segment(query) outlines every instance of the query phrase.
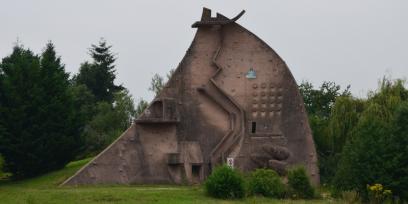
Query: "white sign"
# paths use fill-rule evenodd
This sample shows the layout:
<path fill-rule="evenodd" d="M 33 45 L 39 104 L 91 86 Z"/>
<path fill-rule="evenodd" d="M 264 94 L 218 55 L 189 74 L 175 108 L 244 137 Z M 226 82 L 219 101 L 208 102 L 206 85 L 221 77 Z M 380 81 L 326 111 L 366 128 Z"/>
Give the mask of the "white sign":
<path fill-rule="evenodd" d="M 227 158 L 227 165 L 232 168 L 234 168 L 234 158 Z"/>

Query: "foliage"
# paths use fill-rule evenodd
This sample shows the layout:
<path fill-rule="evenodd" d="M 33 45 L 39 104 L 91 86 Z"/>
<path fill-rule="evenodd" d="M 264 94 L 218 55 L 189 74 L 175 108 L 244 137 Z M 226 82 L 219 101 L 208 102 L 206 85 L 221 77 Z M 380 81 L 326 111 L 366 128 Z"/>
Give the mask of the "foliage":
<path fill-rule="evenodd" d="M 407 199 L 408 185 L 408 148 L 408 138 L 405 136 L 408 135 L 408 91 L 404 87 L 404 82 L 400 80 L 392 81 L 388 79 L 383 79 L 379 91 L 371 93 L 368 98 L 364 109 L 350 138 L 347 142 L 342 153 L 340 162 L 334 180 L 334 184 L 337 189 L 346 190 L 355 190 L 359 192 L 365 200 L 368 198 L 366 184 L 380 183 L 402 199 Z"/>
<path fill-rule="evenodd" d="M 2 178 L 4 174 L 3 170 L 4 166 L 4 157 L 3 159 L 2 155 L 0 155 L 0 178 Z"/>
<path fill-rule="evenodd" d="M 339 158 L 339 155 L 342 150 L 344 142 L 348 136 L 350 129 L 357 116 L 361 106 L 359 101 L 351 97 L 350 86 L 341 91 L 341 87 L 333 82 L 324 82 L 319 88 L 315 89 L 311 83 L 304 81 L 299 85 L 299 89 L 304 101 L 306 109 L 308 113 L 310 127 L 311 127 L 316 148 L 318 154 L 320 174 L 322 183 L 329 183 L 334 175 Z M 351 123 L 346 125 L 343 120 L 343 119 Z"/>
<path fill-rule="evenodd" d="M 86 142 L 86 152 L 85 156 L 94 154 L 100 151 L 115 140 L 118 136 L 130 126 L 134 118 L 135 112 L 133 100 L 127 90 L 125 90 L 118 92 L 114 94 L 114 104 L 112 105 L 106 102 L 97 102 L 95 110 L 96 114 L 89 122 L 85 128 L 84 135 Z"/>
<path fill-rule="evenodd" d="M 245 194 L 244 180 L 241 174 L 236 170 L 226 165 L 224 165 L 215 168 L 207 179 L 205 183 L 205 188 L 207 193 L 211 196 L 216 198 L 231 199 L 239 198 L 243 198 Z"/>
<path fill-rule="evenodd" d="M 172 69 L 166 74 L 166 81 L 163 77 L 156 73 L 152 78 L 151 81 L 150 86 L 148 89 L 148 90 L 154 92 L 156 97 L 161 91 L 165 85 L 170 79 L 176 70 Z"/>
<path fill-rule="evenodd" d="M 81 116 L 82 129 L 82 134 L 86 142 L 80 158 L 93 155 L 100 151 L 117 138 L 123 131 L 127 129 L 134 119 L 136 112 L 133 99 L 129 92 L 123 86 L 115 84 L 115 65 L 116 57 L 111 50 L 112 46 L 107 44 L 106 40 L 101 38 L 97 45 L 92 44 L 89 50 L 93 61 L 91 62 L 84 62 L 81 66 L 78 74 L 73 77 L 71 90 L 75 98 L 75 104 L 79 109 L 78 111 Z"/>
<path fill-rule="evenodd" d="M 354 129 L 363 110 L 365 104 L 363 100 L 358 99 L 348 96 L 338 96 L 334 105 L 330 116 L 325 123 L 327 123 L 325 127 L 321 126 L 324 131 L 322 133 L 315 135 L 315 143 L 317 144 L 319 156 L 319 165 L 321 177 L 324 183 L 330 183 L 339 163 L 340 155 L 346 142 L 351 136 Z"/>
<path fill-rule="evenodd" d="M 148 90 L 153 92 L 157 96 L 163 88 L 165 84 L 163 77 L 162 78 L 159 74 L 155 74 L 152 78 L 151 80 L 150 87 L 149 86 Z"/>
<path fill-rule="evenodd" d="M 345 202 L 346 203 L 348 204 L 361 203 L 361 200 L 359 194 L 355 191 L 345 191 L 341 192 L 341 197 Z"/>
<path fill-rule="evenodd" d="M 136 118 L 142 114 L 147 107 L 148 107 L 149 103 L 143 99 L 140 99 L 136 107 L 135 115 L 135 119 Z"/>
<path fill-rule="evenodd" d="M 70 92 L 74 99 L 74 107 L 76 107 L 76 112 L 78 115 L 78 121 L 81 125 L 81 128 L 82 132 L 85 126 L 92 118 L 96 113 L 96 108 L 95 106 L 96 102 L 96 98 L 86 86 L 82 84 L 71 84 L 70 88 Z"/>
<path fill-rule="evenodd" d="M 31 51 L 19 46 L 14 47 L 12 54 L 4 59 L 0 66 L 1 73 L 0 84 L 0 111 L 1 115 L 0 124 L 2 131 L 0 138 L 0 151 L 5 158 L 7 171 L 11 172 L 15 178 L 30 177 L 56 169 L 61 168 L 75 157 L 82 144 L 75 109 L 72 95 L 70 94 L 68 76 L 60 59 L 56 54 L 53 43 L 48 43 L 40 56 L 34 55 Z"/>
<path fill-rule="evenodd" d="M 373 185 L 367 185 L 368 196 L 370 203 L 375 204 L 381 204 L 386 202 L 388 201 L 389 203 L 392 197 L 392 191 L 388 189 L 383 188 L 382 184 L 375 184 Z"/>
<path fill-rule="evenodd" d="M 285 186 L 282 182 L 281 179 L 278 174 L 274 171 L 270 169 L 256 169 L 255 171 L 250 174 L 248 182 L 248 189 L 250 194 L 254 194 L 266 196 L 266 197 L 283 198 L 285 195 L 286 191 Z"/>
<path fill-rule="evenodd" d="M 232 204 L 246 203 L 269 204 L 281 203 L 288 204 L 324 204 L 328 203 L 337 204 L 342 204 L 346 202 L 339 200 L 328 199 L 306 200 L 279 200 L 272 198 L 254 196 L 246 198 L 243 200 L 231 200 L 227 201 L 213 198 L 205 195 L 201 186 L 159 185 L 132 185 L 128 186 L 124 185 L 102 186 L 90 186 L 58 187 L 62 182 L 71 176 L 79 169 L 90 161 L 90 159 L 86 159 L 69 163 L 66 167 L 60 170 L 48 173 L 38 177 L 16 182 L 4 181 L 0 180 L 0 203 L 14 204 L 33 203 L 50 203 L 55 204 L 78 203 L 96 204 L 103 203 L 128 204 L 151 204 L 149 203 L 161 204 L 184 203 L 205 204 L 209 203 L 214 204 L 223 204 L 227 203 Z"/>
<path fill-rule="evenodd" d="M 304 100 L 305 105 L 307 112 L 311 115 L 318 115 L 327 118 L 330 116 L 331 110 L 338 96 L 350 96 L 351 94 L 349 90 L 350 86 L 348 86 L 344 91 L 340 92 L 341 87 L 333 82 L 323 82 L 319 89 L 314 89 L 312 83 L 305 81 L 299 85 L 299 89 Z"/>
<path fill-rule="evenodd" d="M 92 63 L 84 62 L 81 66 L 78 74 L 74 77 L 74 81 L 78 84 L 82 84 L 86 86 L 91 92 L 95 97 L 97 101 L 105 101 L 109 103 L 112 103 L 114 99 L 114 92 L 120 91 L 124 89 L 121 85 L 115 85 L 114 81 L 116 77 L 115 74 L 115 66 L 114 64 L 116 59 L 114 55 L 111 50 L 112 46 L 108 45 L 105 39 L 101 38 L 97 45 L 92 44 L 89 50 L 93 61 Z"/>
<path fill-rule="evenodd" d="M 294 198 L 304 198 L 309 199 L 314 197 L 314 193 L 315 193 L 314 189 L 311 184 L 308 176 L 307 176 L 305 168 L 302 166 L 298 166 L 300 167 L 296 167 L 289 169 L 288 174 L 288 181 L 290 196 Z"/>

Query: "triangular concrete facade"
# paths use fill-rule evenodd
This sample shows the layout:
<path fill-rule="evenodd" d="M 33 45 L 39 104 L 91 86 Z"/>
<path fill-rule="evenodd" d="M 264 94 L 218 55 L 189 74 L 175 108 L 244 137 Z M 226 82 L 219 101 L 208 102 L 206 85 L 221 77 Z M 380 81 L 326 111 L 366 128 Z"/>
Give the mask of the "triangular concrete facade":
<path fill-rule="evenodd" d="M 220 14 L 213 18 L 209 9 L 204 8 L 201 20 L 192 25 L 198 29 L 194 39 L 184 58 L 163 90 L 128 130 L 87 165 L 66 181 L 63 185 L 100 184 L 195 183 L 201 182 L 210 174 L 212 167 L 226 162 L 245 172 L 262 167 L 274 169 L 284 175 L 288 166 L 301 164 L 305 166 L 314 184 L 319 184 L 319 177 L 316 152 L 303 101 L 294 78 L 283 60 L 262 40 L 235 22 L 244 12 L 231 20 Z"/>

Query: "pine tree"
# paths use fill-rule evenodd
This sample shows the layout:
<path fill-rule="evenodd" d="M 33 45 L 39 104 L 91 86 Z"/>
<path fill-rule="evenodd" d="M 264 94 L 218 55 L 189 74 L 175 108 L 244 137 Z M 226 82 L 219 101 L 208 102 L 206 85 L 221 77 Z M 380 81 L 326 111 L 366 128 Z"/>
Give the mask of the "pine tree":
<path fill-rule="evenodd" d="M 29 50 L 24 49 L 20 46 L 15 47 L 12 54 L 8 57 L 4 58 L 0 66 L 1 73 L 3 73 L 0 83 L 1 95 L 0 108 L 1 118 L 0 125 L 6 134 L 0 135 L 0 153 L 6 158 L 6 168 L 11 172 L 15 178 L 21 178 L 33 176 L 62 167 L 68 162 L 73 159 L 81 144 L 79 128 L 74 110 L 72 97 L 69 91 L 68 75 L 65 71 L 59 57 L 57 57 L 52 43 L 48 43 L 41 57 L 35 55 Z"/>
<path fill-rule="evenodd" d="M 43 157 L 45 162 L 55 161 L 55 163 L 49 166 L 50 170 L 63 167 L 68 162 L 75 158 L 82 144 L 80 128 L 81 124 L 79 118 L 80 116 L 74 106 L 74 99 L 70 91 L 70 85 L 68 80 L 69 74 L 65 72 L 64 66 L 61 62 L 60 58 L 56 56 L 54 45 L 51 42 L 47 44 L 45 49 L 41 56 L 40 65 L 41 63 L 41 86 L 44 90 L 42 96 L 43 102 L 40 107 L 42 111 L 42 130 L 43 141 L 48 144 L 47 151 L 43 151 L 42 159 Z M 46 166 L 48 164 L 42 164 Z"/>
<path fill-rule="evenodd" d="M 37 151 L 35 150 L 39 144 L 34 137 L 39 131 L 39 123 L 38 117 L 39 111 L 37 106 L 41 101 L 41 89 L 38 83 L 40 76 L 40 66 L 39 57 L 34 55 L 31 51 L 25 49 L 20 46 L 15 46 L 11 55 L 3 59 L 0 68 L 3 76 L 0 82 L 0 91 L 1 95 L 0 106 L 1 125 L 4 130 L 0 137 L 0 153 L 5 157 L 7 164 L 6 168 L 16 177 L 23 177 L 27 172 L 30 165 L 35 163 L 39 159 L 36 155 Z"/>
<path fill-rule="evenodd" d="M 116 77 L 115 74 L 115 66 L 114 64 L 116 59 L 114 55 L 111 50 L 112 46 L 107 45 L 106 41 L 102 38 L 97 45 L 92 44 L 89 50 L 93 61 L 92 63 L 86 62 L 81 65 L 79 73 L 75 78 L 76 83 L 86 85 L 87 87 L 92 93 L 96 98 L 97 101 L 105 101 L 111 104 L 114 100 L 114 93 L 123 90 L 123 87 L 120 85 L 115 85 L 114 81 Z"/>

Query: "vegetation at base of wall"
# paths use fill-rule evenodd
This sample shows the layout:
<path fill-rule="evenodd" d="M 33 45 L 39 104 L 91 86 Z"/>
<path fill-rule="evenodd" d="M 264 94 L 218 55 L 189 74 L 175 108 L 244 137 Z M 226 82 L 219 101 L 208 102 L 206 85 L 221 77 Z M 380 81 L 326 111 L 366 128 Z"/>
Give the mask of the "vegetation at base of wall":
<path fill-rule="evenodd" d="M 36 204 L 47 203 L 57 204 L 76 203 L 96 204 L 103 203 L 128 204 L 148 204 L 152 203 L 159 204 L 209 204 L 239 204 L 246 203 L 269 204 L 324 204 L 328 203 L 337 204 L 342 204 L 346 202 L 328 197 L 323 199 L 305 200 L 277 199 L 259 196 L 253 196 L 241 199 L 231 200 L 226 200 L 218 199 L 206 196 L 204 188 L 199 186 L 161 185 L 111 185 L 58 187 L 62 182 L 74 174 L 77 170 L 90 161 L 90 159 L 86 159 L 69 163 L 66 167 L 60 170 L 51 172 L 37 177 L 20 181 L 8 181 L 0 180 L 0 203 L 13 204 L 21 204 L 32 203 Z"/>
<path fill-rule="evenodd" d="M 278 174 L 274 171 L 270 169 L 256 169 L 255 171 L 251 172 L 248 178 L 248 191 L 249 195 L 261 195 L 266 197 L 281 198 L 285 198 L 286 188 Z"/>
<path fill-rule="evenodd" d="M 293 168 L 288 172 L 288 182 L 287 187 L 282 181 L 278 174 L 274 170 L 268 169 L 257 169 L 251 172 L 246 176 L 244 177 L 236 170 L 228 166 L 224 165 L 215 169 L 206 180 L 204 185 L 207 193 L 210 197 L 226 199 L 231 199 L 242 198 L 246 195 L 251 196 L 261 196 L 279 199 L 285 198 L 300 199 L 310 199 L 315 198 L 315 191 L 311 184 L 308 176 L 307 176 L 305 168 L 301 166 Z"/>
<path fill-rule="evenodd" d="M 348 125 L 341 124 L 339 127 L 336 122 L 337 121 L 343 123 L 343 118 L 352 123 L 353 119 L 345 115 L 337 117 L 333 117 L 333 111 L 337 108 L 337 113 L 341 114 L 345 111 L 351 112 L 350 115 L 356 110 L 351 106 L 339 105 L 342 104 L 348 104 L 349 100 L 351 97 L 350 86 L 342 90 L 340 86 L 333 82 L 323 82 L 320 87 L 316 88 L 309 82 L 304 81 L 299 85 L 299 89 L 304 101 L 305 107 L 308 114 L 310 127 L 311 127 L 318 157 L 321 181 L 321 184 L 330 183 L 334 174 L 339 159 L 339 155 L 342 150 L 344 141 L 347 136 L 342 133 L 347 133 L 348 129 L 347 130 Z"/>
<path fill-rule="evenodd" d="M 131 124 L 135 114 L 135 110 L 133 104 L 133 100 L 128 94 L 127 89 L 119 92 L 114 93 L 114 104 L 110 104 L 104 101 L 102 102 L 97 102 L 95 108 L 96 114 L 90 119 L 86 125 L 83 133 L 84 135 L 86 147 L 85 152 L 85 156 L 90 155 L 94 155 L 98 153 L 110 144 L 126 130 Z"/>
<path fill-rule="evenodd" d="M 292 168 L 288 170 L 288 193 L 289 197 L 294 198 L 299 198 L 310 199 L 315 197 L 315 191 L 310 182 L 310 180 L 308 176 L 307 175 L 305 168 L 302 166 L 298 166 L 296 167 L 292 167 Z"/>
<path fill-rule="evenodd" d="M 228 199 L 232 199 L 243 198 L 245 195 L 245 189 L 243 176 L 236 170 L 226 165 L 221 165 L 223 166 L 216 167 L 212 172 L 205 182 L 205 188 L 207 193 L 211 196 L 217 198 Z"/>

